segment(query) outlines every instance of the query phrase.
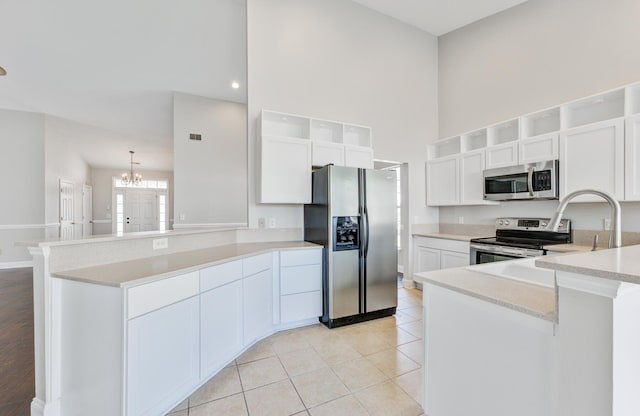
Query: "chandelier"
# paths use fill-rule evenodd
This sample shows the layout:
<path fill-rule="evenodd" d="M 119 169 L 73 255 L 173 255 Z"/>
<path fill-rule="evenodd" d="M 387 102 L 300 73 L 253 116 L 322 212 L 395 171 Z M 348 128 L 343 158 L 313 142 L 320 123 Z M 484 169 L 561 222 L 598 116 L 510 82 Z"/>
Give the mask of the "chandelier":
<path fill-rule="evenodd" d="M 133 161 L 134 151 L 129 151 L 131 158 L 130 171 L 122 174 L 121 181 L 123 185 L 139 185 L 142 180 L 142 175 L 138 173 L 134 173 L 133 168 L 134 164 L 139 165 L 139 163 Z"/>

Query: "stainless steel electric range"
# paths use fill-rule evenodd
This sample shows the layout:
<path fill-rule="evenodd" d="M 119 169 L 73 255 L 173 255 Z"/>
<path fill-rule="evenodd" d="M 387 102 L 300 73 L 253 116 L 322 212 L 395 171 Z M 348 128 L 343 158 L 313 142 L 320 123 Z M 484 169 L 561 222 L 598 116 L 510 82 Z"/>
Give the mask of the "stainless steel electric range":
<path fill-rule="evenodd" d="M 546 218 L 497 218 L 496 223 L 496 237 L 477 238 L 470 240 L 470 264 L 477 264 L 508 260 L 519 258 L 534 257 L 545 255 L 547 251 L 544 247 L 556 244 L 566 244 L 572 242 L 571 231 L 571 221 L 566 219 L 561 221 L 558 231 L 551 231 L 546 229 L 550 219 Z"/>

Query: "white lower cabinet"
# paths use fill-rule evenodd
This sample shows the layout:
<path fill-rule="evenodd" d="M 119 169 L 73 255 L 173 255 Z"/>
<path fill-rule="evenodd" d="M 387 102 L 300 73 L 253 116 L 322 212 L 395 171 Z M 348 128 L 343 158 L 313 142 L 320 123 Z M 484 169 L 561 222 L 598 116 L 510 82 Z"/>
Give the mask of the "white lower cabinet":
<path fill-rule="evenodd" d="M 209 376 L 227 364 L 228 360 L 243 348 L 243 283 L 240 279 L 220 287 L 213 289 L 201 294 L 200 301 L 201 360 L 200 365 L 201 377 Z"/>
<path fill-rule="evenodd" d="M 60 279 L 60 296 L 62 300 L 60 324 L 64 331 L 60 354 L 63 359 L 64 374 L 61 390 L 61 413 L 68 414 L 107 416 L 152 416 L 164 414 L 190 394 L 253 343 L 282 328 L 274 324 L 274 312 L 280 315 L 288 327 L 307 324 L 322 314 L 322 247 L 270 252 L 227 262 L 136 286 L 121 288 Z M 274 311 L 274 298 L 280 301 L 280 309 Z M 274 273 L 281 281 L 281 285 L 274 285 Z M 273 268 L 279 258 L 281 268 Z"/>
<path fill-rule="evenodd" d="M 425 272 L 457 267 L 468 266 L 470 261 L 469 242 L 464 241 L 444 239 L 429 237 L 415 236 L 413 249 L 414 253 L 414 273 Z"/>
<path fill-rule="evenodd" d="M 173 403 L 172 398 L 182 396 L 190 392 L 198 383 L 200 379 L 199 368 L 200 334 L 199 321 L 199 300 L 196 296 L 162 308 L 127 321 L 127 342 L 126 379 L 127 415 L 159 415 Z M 102 377 L 97 373 L 96 377 Z"/>
<path fill-rule="evenodd" d="M 297 250 L 281 251 L 280 256 L 280 322 L 284 324 L 317 318 L 322 315 L 322 249 L 314 249 L 312 250 Z"/>
<path fill-rule="evenodd" d="M 243 335 L 244 345 L 250 344 L 259 338 L 270 332 L 272 327 L 272 286 L 272 270 L 266 270 L 243 279 Z"/>

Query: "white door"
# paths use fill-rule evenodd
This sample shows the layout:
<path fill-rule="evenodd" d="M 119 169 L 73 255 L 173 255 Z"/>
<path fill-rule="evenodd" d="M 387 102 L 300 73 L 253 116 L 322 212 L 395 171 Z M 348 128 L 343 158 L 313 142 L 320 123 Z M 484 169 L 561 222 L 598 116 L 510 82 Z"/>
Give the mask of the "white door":
<path fill-rule="evenodd" d="M 125 224 L 124 231 L 128 232 L 153 231 L 158 229 L 157 210 L 157 205 L 156 190 L 128 188 L 125 194 L 125 201 L 124 220 Z"/>
<path fill-rule="evenodd" d="M 594 189 L 608 192 L 621 201 L 624 197 L 624 122 L 620 120 L 610 120 L 576 128 L 560 133 L 560 198 L 571 192 L 582 189 Z M 576 198 L 574 202 L 602 202 L 601 198 L 589 195 Z"/>
<path fill-rule="evenodd" d="M 83 192 L 82 207 L 83 213 L 82 220 L 83 236 L 91 236 L 92 234 L 92 187 L 88 185 L 83 185 Z"/>
<path fill-rule="evenodd" d="M 60 192 L 60 206 L 59 210 L 60 216 L 60 238 L 63 240 L 74 239 L 74 221 L 73 223 L 74 215 L 74 185 L 71 181 L 60 180 L 59 188 Z"/>

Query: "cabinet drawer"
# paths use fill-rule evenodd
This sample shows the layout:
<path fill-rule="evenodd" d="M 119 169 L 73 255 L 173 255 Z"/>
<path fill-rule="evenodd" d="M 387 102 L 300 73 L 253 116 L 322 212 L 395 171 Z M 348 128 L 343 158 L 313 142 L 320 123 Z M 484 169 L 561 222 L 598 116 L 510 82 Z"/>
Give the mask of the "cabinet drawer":
<path fill-rule="evenodd" d="M 273 261 L 272 253 L 264 253 L 266 254 L 257 255 L 252 257 L 246 258 L 242 260 L 243 264 L 243 275 L 246 277 L 260 272 L 271 268 Z"/>
<path fill-rule="evenodd" d="M 469 241 L 454 240 L 430 237 L 424 237 L 416 236 L 414 241 L 416 246 L 432 248 L 462 253 L 469 253 Z"/>
<path fill-rule="evenodd" d="M 128 310 L 127 317 L 130 319 L 190 297 L 198 294 L 199 290 L 199 272 L 195 271 L 189 273 L 138 286 L 128 289 L 128 298 L 127 302 Z"/>
<path fill-rule="evenodd" d="M 242 278 L 243 276 L 243 266 L 241 260 L 238 260 L 210 267 L 200 270 L 200 290 L 204 291 L 212 289 Z"/>
<path fill-rule="evenodd" d="M 286 267 L 281 268 L 280 278 L 281 280 L 281 295 L 287 295 L 297 293 L 321 290 L 322 272 L 322 267 L 319 263 L 314 265 L 309 265 Z"/>
<path fill-rule="evenodd" d="M 280 263 L 282 267 L 305 265 L 316 264 L 322 264 L 322 248 L 316 249 L 300 250 L 296 250 L 282 251 L 280 254 Z"/>
<path fill-rule="evenodd" d="M 281 322 L 284 323 L 316 318 L 322 315 L 322 291 L 316 291 L 314 292 L 310 292 L 284 296 L 281 297 Z"/>

